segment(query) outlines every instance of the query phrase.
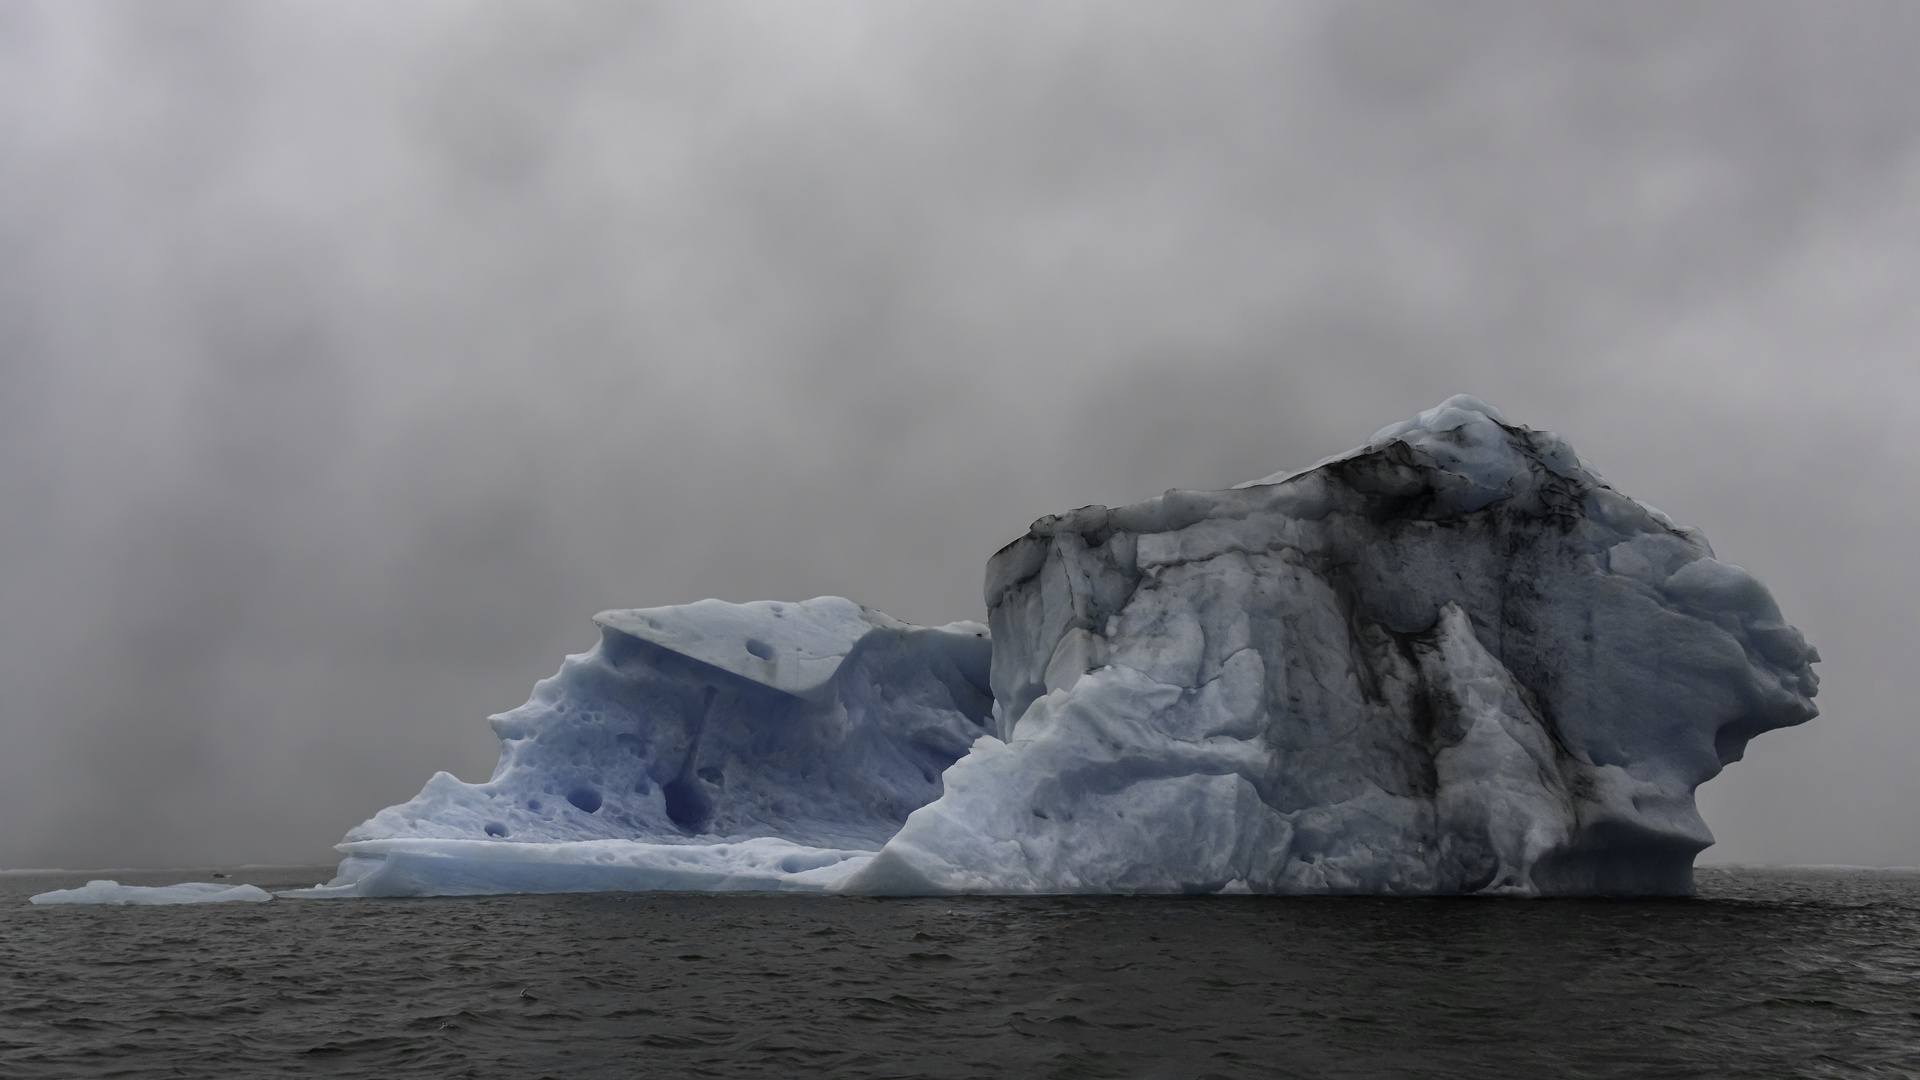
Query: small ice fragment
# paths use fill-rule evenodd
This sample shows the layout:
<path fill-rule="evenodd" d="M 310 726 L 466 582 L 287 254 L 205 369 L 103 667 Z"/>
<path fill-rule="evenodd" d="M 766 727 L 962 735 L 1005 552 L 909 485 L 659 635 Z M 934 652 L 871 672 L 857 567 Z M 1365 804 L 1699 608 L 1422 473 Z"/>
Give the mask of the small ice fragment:
<path fill-rule="evenodd" d="M 31 896 L 29 902 L 36 905 L 49 904 L 160 905 L 231 902 L 264 902 L 272 899 L 272 894 L 255 886 L 196 882 L 154 887 L 142 886 L 124 886 L 113 880 L 94 880 L 79 888 L 51 891 Z"/>

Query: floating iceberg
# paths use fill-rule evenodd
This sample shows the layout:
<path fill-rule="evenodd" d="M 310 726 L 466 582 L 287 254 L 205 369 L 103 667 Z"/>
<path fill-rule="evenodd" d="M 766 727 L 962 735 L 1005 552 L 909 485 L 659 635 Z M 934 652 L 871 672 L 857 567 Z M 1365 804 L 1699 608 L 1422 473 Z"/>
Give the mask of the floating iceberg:
<path fill-rule="evenodd" d="M 600 613 L 601 642 L 588 653 L 569 657 L 557 675 L 538 684 L 528 704 L 491 720 L 504 749 L 491 781 L 473 785 L 439 772 L 412 801 L 382 811 L 346 836 L 340 873 L 329 885 L 289 893 L 300 897 L 642 889 L 823 889 L 865 863 L 915 811 L 940 795 L 942 773 L 993 727 L 987 627 L 968 621 L 932 628 L 914 626 L 838 597 L 796 603 L 699 604 Z"/>
<path fill-rule="evenodd" d="M 272 893 L 252 885 L 232 885 L 196 882 L 154 887 L 121 885 L 114 880 L 94 880 L 79 888 L 41 893 L 28 898 L 31 904 L 158 905 L 234 902 L 261 902 L 273 899 Z"/>
<path fill-rule="evenodd" d="M 1310 469 L 1215 492 L 1176 491 L 1123 509 L 1093 506 L 1042 520 L 988 563 L 988 622 L 915 628 L 836 597 L 791 604 L 702 604 L 600 614 L 601 643 L 538 686 L 528 705 L 493 719 L 504 749 L 493 779 L 477 786 L 438 773 L 418 796 L 348 833 L 339 877 L 305 896 L 672 888 L 824 890 L 868 894 L 1047 893 L 1687 894 L 1695 854 L 1712 842 L 1692 795 L 1761 732 L 1813 718 L 1816 656 L 1752 575 L 1715 559 L 1704 537 L 1613 489 L 1556 435 L 1507 424 L 1493 407 L 1459 396 Z"/>

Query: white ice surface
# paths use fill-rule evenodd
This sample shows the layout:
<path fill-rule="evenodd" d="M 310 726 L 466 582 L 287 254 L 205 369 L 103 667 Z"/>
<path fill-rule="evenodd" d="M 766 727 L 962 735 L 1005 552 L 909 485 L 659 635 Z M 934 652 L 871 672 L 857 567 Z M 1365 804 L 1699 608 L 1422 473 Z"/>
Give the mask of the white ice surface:
<path fill-rule="evenodd" d="M 907 625 L 841 597 L 822 597 L 798 603 L 758 602 L 737 605 L 709 599 L 692 604 L 649 609 L 605 611 L 595 616 L 595 622 L 778 690 L 801 696 L 819 691 L 830 680 L 854 645 L 874 628 L 905 629 Z"/>
<path fill-rule="evenodd" d="M 197 882 L 155 887 L 122 885 L 112 880 L 94 880 L 79 888 L 50 891 L 29 897 L 32 904 L 162 905 L 233 902 L 259 902 L 271 900 L 274 895 L 255 886 Z"/>

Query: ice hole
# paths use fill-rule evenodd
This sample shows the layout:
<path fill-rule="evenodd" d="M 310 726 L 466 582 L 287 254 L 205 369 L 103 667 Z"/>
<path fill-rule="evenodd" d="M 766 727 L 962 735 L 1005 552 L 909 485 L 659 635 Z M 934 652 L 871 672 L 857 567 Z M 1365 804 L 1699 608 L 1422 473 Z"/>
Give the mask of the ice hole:
<path fill-rule="evenodd" d="M 744 644 L 749 653 L 764 660 L 773 660 L 773 650 L 768 644 L 758 639 L 749 638 Z"/>
<path fill-rule="evenodd" d="M 506 838 L 509 834 L 509 830 L 501 823 L 494 822 L 486 824 L 483 830 L 487 835 L 498 838 Z"/>
<path fill-rule="evenodd" d="M 566 798 L 573 805 L 582 811 L 590 814 L 596 812 L 602 806 L 602 798 L 598 791 L 589 787 L 581 787 L 568 792 Z"/>
<path fill-rule="evenodd" d="M 689 833 L 698 833 L 711 819 L 713 812 L 712 804 L 703 786 L 692 777 L 684 775 L 662 786 L 662 792 L 665 811 L 676 826 Z"/>
<path fill-rule="evenodd" d="M 782 859 L 779 865 L 784 873 L 795 874 L 835 864 L 843 860 L 844 856 L 837 852 L 808 852 L 810 853 L 789 855 Z"/>

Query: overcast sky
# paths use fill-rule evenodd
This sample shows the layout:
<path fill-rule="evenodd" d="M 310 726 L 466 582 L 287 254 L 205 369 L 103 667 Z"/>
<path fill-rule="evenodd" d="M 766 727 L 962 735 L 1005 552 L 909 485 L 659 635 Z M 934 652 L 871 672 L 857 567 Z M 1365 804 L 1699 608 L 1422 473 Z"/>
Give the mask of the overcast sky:
<path fill-rule="evenodd" d="M 1920 627 L 1920 104 L 1920 4 L 1888 3 L 975 2 L 971 3 L 0 2 L 0 867 L 324 861 L 339 834 L 443 769 L 484 780 L 497 748 L 485 723 L 596 638 L 589 616 L 608 607 L 843 594 L 917 622 L 981 617 L 984 560 L 1041 513 L 1251 479 L 1341 450 L 1456 391 L 1495 401 L 1513 420 L 1563 433 L 1624 490 L 1706 530 L 1722 557 L 1756 571 L 1824 656 L 1819 720 L 1765 737 L 1700 795 L 1721 861 L 1920 864 L 1920 734 L 1909 688 Z"/>

